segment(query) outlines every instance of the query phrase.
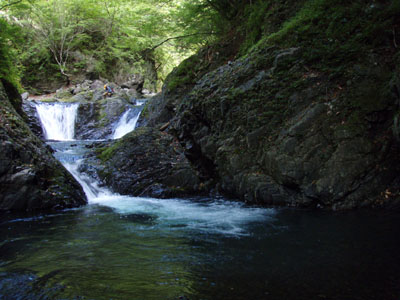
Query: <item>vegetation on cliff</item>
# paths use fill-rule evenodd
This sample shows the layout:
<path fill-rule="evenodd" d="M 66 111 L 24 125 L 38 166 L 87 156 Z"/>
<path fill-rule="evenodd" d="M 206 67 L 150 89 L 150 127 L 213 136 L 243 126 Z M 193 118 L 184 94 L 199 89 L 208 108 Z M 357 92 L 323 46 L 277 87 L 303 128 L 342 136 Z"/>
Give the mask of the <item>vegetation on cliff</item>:
<path fill-rule="evenodd" d="M 306 1 L 251 1 L 235 14 L 236 18 L 229 18 L 231 28 L 219 42 L 185 61 L 167 78 L 161 99 L 157 100 L 163 109 L 158 110 L 148 107 L 150 124 L 171 122 L 169 132 L 176 135 L 184 146 L 191 145 L 186 154 L 203 172 L 218 180 L 220 190 L 251 202 L 344 208 L 395 203 L 399 196 L 399 165 L 398 118 L 400 105 L 399 38 L 400 7 L 397 1 L 338 1 L 310 0 Z"/>

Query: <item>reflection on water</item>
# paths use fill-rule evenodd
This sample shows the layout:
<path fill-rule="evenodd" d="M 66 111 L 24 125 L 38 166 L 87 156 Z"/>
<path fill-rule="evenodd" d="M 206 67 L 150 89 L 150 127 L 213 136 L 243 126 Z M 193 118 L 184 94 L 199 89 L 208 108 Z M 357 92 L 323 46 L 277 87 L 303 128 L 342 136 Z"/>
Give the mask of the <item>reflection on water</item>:
<path fill-rule="evenodd" d="M 216 231 L 199 217 L 191 223 L 188 216 L 198 210 L 198 214 L 209 213 L 210 218 L 230 218 L 223 214 L 214 214 L 213 207 L 233 205 L 232 213 L 241 213 L 235 203 L 198 199 L 182 205 L 191 213 L 182 211 L 180 216 L 168 217 L 158 202 L 152 214 L 148 209 L 131 209 L 93 204 L 81 209 L 71 210 L 58 214 L 35 217 L 10 215 L 3 216 L 0 226 L 0 299 L 180 299 L 295 299 L 400 299 L 400 248 L 398 240 L 400 228 L 400 219 L 398 214 L 346 213 L 339 214 L 292 210 L 264 211 L 264 217 L 235 223 L 240 232 Z M 175 205 L 177 200 L 167 200 L 166 205 Z"/>

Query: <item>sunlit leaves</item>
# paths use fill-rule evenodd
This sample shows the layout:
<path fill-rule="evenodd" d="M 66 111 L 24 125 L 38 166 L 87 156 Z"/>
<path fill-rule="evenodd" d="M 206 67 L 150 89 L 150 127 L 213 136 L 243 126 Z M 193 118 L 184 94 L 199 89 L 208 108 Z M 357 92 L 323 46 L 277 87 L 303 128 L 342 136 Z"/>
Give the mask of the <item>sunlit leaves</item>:
<path fill-rule="evenodd" d="M 119 73 L 122 68 L 128 72 L 141 72 L 151 64 L 155 78 L 164 78 L 166 74 L 184 58 L 203 45 L 215 39 L 215 33 L 223 27 L 221 19 L 217 11 L 204 0 L 191 1 L 187 0 L 83 0 L 0 0 L 0 7 L 5 5 L 10 22 L 14 22 L 23 29 L 23 33 L 26 43 L 20 44 L 18 57 L 23 65 L 28 69 L 33 60 L 39 64 L 57 64 L 64 75 L 76 70 L 77 66 L 81 66 L 82 70 L 96 70 L 100 76 L 112 79 L 115 71 Z M 44 48 L 48 50 L 48 54 L 43 53 Z M 32 66 L 33 70 L 37 67 Z"/>

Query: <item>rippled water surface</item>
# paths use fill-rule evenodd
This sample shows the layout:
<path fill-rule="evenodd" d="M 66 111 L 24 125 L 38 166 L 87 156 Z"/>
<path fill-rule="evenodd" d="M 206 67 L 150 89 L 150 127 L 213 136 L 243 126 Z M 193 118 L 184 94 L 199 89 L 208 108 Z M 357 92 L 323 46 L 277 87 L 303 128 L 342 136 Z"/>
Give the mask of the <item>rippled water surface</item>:
<path fill-rule="evenodd" d="M 163 200 L 139 198 L 124 198 L 118 199 L 105 197 L 96 204 L 92 204 L 80 209 L 66 211 L 61 213 L 36 217 L 9 215 L 2 216 L 0 228 L 0 299 L 233 299 L 400 299 L 400 249 L 399 240 L 400 226 L 399 215 L 395 213 L 329 213 L 308 211 L 249 208 L 239 203 L 213 199 Z"/>

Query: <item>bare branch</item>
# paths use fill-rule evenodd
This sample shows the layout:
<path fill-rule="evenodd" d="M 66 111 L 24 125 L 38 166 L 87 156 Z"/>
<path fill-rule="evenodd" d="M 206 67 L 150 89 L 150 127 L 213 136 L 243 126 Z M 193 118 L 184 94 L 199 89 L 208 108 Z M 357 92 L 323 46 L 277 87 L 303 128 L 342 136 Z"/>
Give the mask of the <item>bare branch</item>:
<path fill-rule="evenodd" d="M 0 10 L 2 10 L 6 8 L 7 7 L 17 4 L 22 2 L 22 0 L 18 0 L 18 1 L 11 2 L 0 7 Z"/>
<path fill-rule="evenodd" d="M 204 33 L 196 33 L 180 36 L 172 37 L 168 38 L 156 45 L 149 49 L 146 50 L 149 52 L 153 51 L 157 48 L 161 46 L 167 42 L 171 40 L 177 39 L 181 39 L 193 36 L 200 35 L 213 35 L 217 33 L 211 32 L 206 32 Z"/>

